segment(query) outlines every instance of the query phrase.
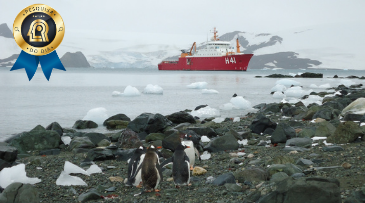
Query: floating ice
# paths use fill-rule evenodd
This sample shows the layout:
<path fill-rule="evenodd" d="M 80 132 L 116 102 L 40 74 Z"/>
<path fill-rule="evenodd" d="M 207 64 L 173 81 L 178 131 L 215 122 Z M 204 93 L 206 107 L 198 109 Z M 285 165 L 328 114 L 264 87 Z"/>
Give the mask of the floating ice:
<path fill-rule="evenodd" d="M 195 111 L 195 110 L 191 112 L 192 117 L 193 116 L 196 116 L 200 118 L 215 117 L 221 116 L 220 115 L 220 114 L 219 110 L 218 110 L 214 108 L 209 107 L 211 106 L 207 106 L 203 108 L 201 108 L 199 109 Z"/>
<path fill-rule="evenodd" d="M 112 94 L 112 96 L 120 96 L 121 94 L 121 92 L 117 91 L 113 91 Z"/>
<path fill-rule="evenodd" d="M 61 139 L 65 145 L 69 145 L 71 141 L 71 137 L 67 136 L 61 136 Z"/>
<path fill-rule="evenodd" d="M 101 167 L 100 169 L 96 164 L 92 164 L 94 165 L 91 165 L 89 169 L 88 168 L 86 172 L 91 175 L 91 174 L 98 173 L 102 173 Z"/>
<path fill-rule="evenodd" d="M 202 89 L 202 94 L 217 94 L 220 93 L 216 90 L 212 89 Z"/>
<path fill-rule="evenodd" d="M 325 83 L 327 84 L 323 84 L 318 86 L 314 84 L 312 84 L 308 87 L 312 88 L 317 89 L 317 88 L 322 89 L 330 88 L 331 87 L 329 83 Z"/>
<path fill-rule="evenodd" d="M 210 159 L 211 155 L 208 151 L 204 151 L 202 155 L 200 156 L 201 160 L 206 160 Z"/>
<path fill-rule="evenodd" d="M 106 113 L 107 110 L 105 108 L 101 107 L 97 108 L 95 108 L 88 111 L 86 115 L 82 120 L 89 120 L 93 121 L 98 124 L 102 124 L 108 117 L 108 115 Z"/>
<path fill-rule="evenodd" d="M 278 84 L 283 85 L 287 87 L 291 87 L 292 85 L 297 86 L 301 85 L 299 84 L 301 83 L 290 79 L 282 79 L 280 80 L 279 80 L 275 83 Z"/>
<path fill-rule="evenodd" d="M 156 85 L 148 84 L 145 88 L 143 92 L 143 93 L 148 94 L 163 94 L 163 88 L 159 87 L 161 86 Z"/>
<path fill-rule="evenodd" d="M 313 137 L 311 138 L 313 141 L 318 140 L 327 139 L 327 137 Z"/>
<path fill-rule="evenodd" d="M 235 106 L 231 103 L 227 103 L 222 105 L 219 107 L 221 110 L 232 110 L 234 107 Z"/>
<path fill-rule="evenodd" d="M 62 171 L 60 175 L 56 181 L 56 185 L 68 186 L 75 185 L 87 186 L 87 185 L 81 178 L 74 176 L 69 175 L 69 174 L 64 171 Z"/>
<path fill-rule="evenodd" d="M 299 98 L 305 95 L 306 95 L 310 94 L 313 90 L 311 89 L 307 91 L 304 91 L 301 87 L 297 86 L 289 88 L 285 91 L 285 95 L 288 97 L 292 97 Z"/>
<path fill-rule="evenodd" d="M 282 99 L 286 97 L 286 95 L 279 91 L 278 91 L 273 94 L 273 98 Z"/>
<path fill-rule="evenodd" d="M 318 88 L 318 86 L 314 84 L 312 84 L 308 87 L 313 88 Z"/>
<path fill-rule="evenodd" d="M 124 92 L 120 95 L 125 96 L 139 96 L 141 94 L 137 88 L 135 87 L 133 87 L 129 85 L 124 89 Z"/>
<path fill-rule="evenodd" d="M 287 74 L 293 77 L 294 77 L 298 74 L 292 73 Z"/>
<path fill-rule="evenodd" d="M 240 122 L 240 117 L 234 117 L 233 122 Z"/>
<path fill-rule="evenodd" d="M 64 170 L 64 171 L 66 174 L 75 173 L 80 173 L 86 175 L 90 176 L 89 175 L 89 173 L 83 169 L 76 165 L 68 161 L 65 161 Z"/>
<path fill-rule="evenodd" d="M 242 139 L 244 140 L 238 140 L 238 143 L 243 145 L 247 145 L 248 141 L 247 139 Z"/>
<path fill-rule="evenodd" d="M 0 186 L 3 188 L 5 188 L 12 183 L 17 182 L 23 183 L 27 184 L 27 183 L 31 184 L 35 184 L 41 182 L 41 179 L 35 178 L 29 178 L 26 176 L 25 165 L 26 164 L 18 164 L 18 165 L 8 168 L 3 168 L 0 172 Z"/>
<path fill-rule="evenodd" d="M 352 80 L 346 79 L 341 79 L 340 82 L 340 86 L 342 84 L 348 87 L 354 84 L 355 84 Z"/>
<path fill-rule="evenodd" d="M 275 92 L 278 91 L 282 92 L 286 90 L 287 89 L 286 86 L 285 86 L 281 84 L 279 84 L 275 85 L 272 89 L 271 87 L 271 92 Z"/>
<path fill-rule="evenodd" d="M 319 105 L 322 105 L 322 102 L 323 98 L 317 95 L 309 95 L 307 99 L 302 100 L 303 104 L 306 106 L 307 106 L 312 103 L 315 103 Z"/>
<path fill-rule="evenodd" d="M 204 142 L 210 142 L 210 140 L 207 136 L 204 135 L 201 137 L 201 141 Z"/>
<path fill-rule="evenodd" d="M 196 83 L 192 83 L 188 85 L 187 84 L 187 88 L 194 89 L 205 89 L 208 83 L 206 82 L 194 82 Z"/>
<path fill-rule="evenodd" d="M 236 109 L 247 109 L 251 108 L 251 102 L 248 101 L 241 96 L 235 96 L 237 97 L 232 97 L 230 101 L 230 103 L 232 103 Z"/>
<path fill-rule="evenodd" d="M 216 123 L 220 123 L 224 121 L 226 119 L 222 117 L 219 117 L 212 120 L 212 121 Z"/>

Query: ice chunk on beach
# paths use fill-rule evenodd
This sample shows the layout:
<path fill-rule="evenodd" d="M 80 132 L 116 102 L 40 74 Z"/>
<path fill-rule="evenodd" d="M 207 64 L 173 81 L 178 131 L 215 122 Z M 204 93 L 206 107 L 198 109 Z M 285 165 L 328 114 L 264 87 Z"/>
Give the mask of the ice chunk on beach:
<path fill-rule="evenodd" d="M 89 120 L 93 121 L 98 124 L 102 124 L 108 117 L 107 113 L 106 115 L 107 110 L 103 107 L 98 107 L 100 108 L 95 108 L 88 111 L 86 115 L 82 120 Z"/>
<path fill-rule="evenodd" d="M 342 110 L 341 115 L 345 115 L 348 112 L 350 112 L 354 114 L 365 114 L 365 98 L 359 98 L 357 99 L 351 103 L 346 107 Z"/>
<path fill-rule="evenodd" d="M 210 159 L 211 155 L 208 151 L 204 151 L 202 155 L 200 156 L 201 160 L 206 160 Z"/>
<path fill-rule="evenodd" d="M 340 86 L 341 84 L 347 86 L 348 87 L 354 84 L 355 84 L 352 80 L 346 79 L 341 79 L 340 82 Z"/>
<path fill-rule="evenodd" d="M 163 94 L 163 88 L 157 85 L 148 84 L 145 88 L 143 92 L 145 94 Z"/>
<path fill-rule="evenodd" d="M 75 173 L 80 173 L 86 175 L 90 176 L 89 175 L 89 173 L 83 169 L 76 165 L 68 161 L 65 161 L 64 167 L 64 171 L 66 174 Z"/>
<path fill-rule="evenodd" d="M 61 136 L 61 139 L 65 145 L 69 145 L 71 141 L 71 137 L 69 136 Z"/>
<path fill-rule="evenodd" d="M 125 96 L 139 96 L 141 94 L 137 88 L 135 87 L 133 87 L 129 85 L 124 89 L 124 92 L 120 95 Z"/>
<path fill-rule="evenodd" d="M 244 139 L 242 140 L 238 140 L 238 143 L 242 145 L 247 145 L 248 141 L 248 139 Z"/>
<path fill-rule="evenodd" d="M 202 92 L 202 94 L 218 94 L 219 92 L 217 90 L 211 89 L 203 89 Z"/>
<path fill-rule="evenodd" d="M 286 90 L 287 89 L 284 85 L 280 84 L 275 85 L 272 89 L 271 87 L 271 92 L 275 92 L 279 91 L 282 92 Z"/>
<path fill-rule="evenodd" d="M 69 175 L 69 174 L 64 171 L 62 171 L 60 175 L 56 181 L 56 185 L 69 186 L 74 185 L 87 186 L 86 182 L 84 182 L 81 178 L 74 176 Z"/>
<path fill-rule="evenodd" d="M 117 91 L 113 91 L 112 94 L 112 96 L 120 96 L 121 94 L 121 92 Z"/>
<path fill-rule="evenodd" d="M 289 79 L 283 79 L 276 81 L 276 85 L 277 84 L 283 85 L 287 87 L 291 87 L 292 85 L 297 86 L 298 86 L 302 83 Z"/>
<path fill-rule="evenodd" d="M 307 106 L 312 103 L 315 103 L 319 105 L 322 105 L 322 102 L 323 98 L 317 95 L 309 95 L 307 99 L 302 100 L 303 104 L 306 106 Z"/>
<path fill-rule="evenodd" d="M 96 173 L 102 173 L 102 171 L 100 167 L 99 168 L 96 164 L 92 164 L 94 165 L 91 165 L 89 169 L 88 168 L 86 172 L 90 175 Z"/>
<path fill-rule="evenodd" d="M 221 110 L 232 110 L 234 107 L 235 106 L 231 103 L 227 103 L 222 105 L 219 107 Z"/>
<path fill-rule="evenodd" d="M 224 121 L 226 119 L 223 117 L 219 117 L 212 120 L 212 121 L 216 123 L 220 123 Z"/>
<path fill-rule="evenodd" d="M 235 96 L 237 97 L 232 97 L 230 101 L 230 103 L 232 103 L 236 109 L 247 109 L 251 108 L 251 102 L 250 102 L 242 97 L 243 96 Z"/>
<path fill-rule="evenodd" d="M 240 122 L 240 117 L 234 117 L 233 122 Z"/>
<path fill-rule="evenodd" d="M 218 109 L 212 108 L 210 106 L 206 106 L 206 107 L 198 109 L 199 110 L 193 110 L 191 113 L 192 116 L 196 116 L 200 118 L 216 117 L 220 116 L 220 113 Z"/>
<path fill-rule="evenodd" d="M 295 86 L 290 88 L 285 91 L 285 95 L 288 97 L 292 97 L 299 98 L 305 95 L 306 95 L 310 94 L 313 90 L 311 89 L 307 91 L 303 90 L 302 88 L 298 86 Z"/>
<path fill-rule="evenodd" d="M 35 178 L 30 178 L 26 176 L 25 165 L 26 164 L 18 164 L 18 165 L 8 168 L 3 168 L 0 172 L 0 186 L 3 188 L 5 188 L 12 183 L 17 182 L 28 184 L 35 184 L 41 182 L 41 179 Z"/>
<path fill-rule="evenodd" d="M 210 138 L 206 137 L 208 136 L 203 135 L 201 138 L 201 141 L 204 142 L 210 142 Z"/>
<path fill-rule="evenodd" d="M 282 99 L 286 97 L 286 95 L 279 91 L 278 91 L 273 94 L 273 98 Z"/>
<path fill-rule="evenodd" d="M 187 84 L 187 88 L 194 89 L 205 89 L 208 83 L 206 82 L 194 82 L 196 83 L 192 83 L 188 85 Z"/>
<path fill-rule="evenodd" d="M 318 86 L 314 84 L 312 84 L 309 86 L 310 88 L 319 89 L 323 89 L 330 88 L 331 87 L 329 83 L 325 83 L 327 84 L 323 84 Z"/>

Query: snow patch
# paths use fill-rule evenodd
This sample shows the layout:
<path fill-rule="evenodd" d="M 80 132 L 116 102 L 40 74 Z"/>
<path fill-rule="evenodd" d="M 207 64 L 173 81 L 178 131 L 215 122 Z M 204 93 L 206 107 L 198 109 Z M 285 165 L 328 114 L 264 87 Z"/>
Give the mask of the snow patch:
<path fill-rule="evenodd" d="M 86 172 L 90 175 L 96 173 L 102 173 L 102 171 L 100 167 L 99 168 L 96 164 L 92 164 L 94 165 L 91 165 L 89 169 L 86 170 Z"/>
<path fill-rule="evenodd" d="M 89 120 L 93 121 L 98 124 L 102 124 L 108 117 L 107 113 L 106 115 L 107 110 L 103 107 L 98 107 L 100 108 L 95 108 L 88 111 L 86 115 L 82 120 Z"/>
<path fill-rule="evenodd" d="M 244 139 L 242 140 L 238 140 L 238 143 L 242 145 L 247 145 L 248 141 L 248 139 Z"/>
<path fill-rule="evenodd" d="M 306 95 L 310 94 L 313 90 L 311 89 L 307 91 L 303 90 L 302 88 L 298 86 L 295 86 L 290 88 L 285 91 L 285 95 L 288 97 L 292 97 L 299 98 L 305 95 Z"/>
<path fill-rule="evenodd" d="M 87 183 L 82 180 L 81 178 L 74 176 L 69 175 L 69 174 L 64 171 L 62 171 L 60 175 L 56 181 L 56 185 L 69 186 L 74 185 L 87 186 Z"/>
<path fill-rule="evenodd" d="M 278 91 L 273 94 L 273 98 L 280 99 L 282 99 L 286 97 L 287 96 L 280 91 Z"/>
<path fill-rule="evenodd" d="M 234 117 L 233 122 L 240 122 L 240 117 Z"/>

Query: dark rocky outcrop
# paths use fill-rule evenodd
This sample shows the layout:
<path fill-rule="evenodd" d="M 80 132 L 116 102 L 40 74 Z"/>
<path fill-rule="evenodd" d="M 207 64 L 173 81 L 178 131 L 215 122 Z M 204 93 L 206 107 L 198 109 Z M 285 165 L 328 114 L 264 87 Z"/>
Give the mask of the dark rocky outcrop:
<path fill-rule="evenodd" d="M 176 124 L 185 123 L 190 123 L 195 124 L 196 122 L 193 116 L 190 114 L 184 111 L 179 111 L 181 112 L 178 112 L 171 114 L 165 117 L 168 119 L 172 122 Z"/>
<path fill-rule="evenodd" d="M 284 143 L 289 139 L 296 137 L 296 133 L 294 128 L 285 123 L 279 123 L 276 128 L 274 132 L 272 133 L 271 140 L 272 143 Z"/>
<path fill-rule="evenodd" d="M 94 121 L 88 120 L 77 120 L 73 126 L 73 128 L 78 129 L 96 128 L 98 127 L 98 123 L 97 125 Z"/>
<path fill-rule="evenodd" d="M 55 122 L 52 123 L 46 127 L 46 130 L 52 130 L 56 131 L 61 137 L 63 134 L 63 130 L 59 123 Z"/>
<path fill-rule="evenodd" d="M 270 128 L 275 129 L 277 124 L 273 122 L 268 118 L 261 114 L 260 113 L 252 123 L 251 122 L 250 128 L 253 133 L 259 134 L 263 132 L 268 128 Z"/>
<path fill-rule="evenodd" d="M 61 62 L 64 66 L 65 67 L 90 67 L 90 65 L 87 60 L 83 53 L 79 51 L 78 51 L 74 53 L 67 52 L 60 58 Z"/>
<path fill-rule="evenodd" d="M 107 122 L 113 120 L 128 121 L 128 122 L 132 120 L 127 116 L 124 114 L 117 114 L 115 115 L 114 115 L 105 120 L 103 123 L 104 126 L 107 126 Z"/>
<path fill-rule="evenodd" d="M 34 203 L 38 203 L 40 202 L 38 190 L 37 188 L 30 184 L 24 184 L 16 182 L 7 186 L 4 191 L 0 194 L 0 202 L 8 203 L 13 202 L 21 202 Z"/>
<path fill-rule="evenodd" d="M 148 133 L 153 133 L 160 132 L 172 124 L 167 118 L 160 114 L 144 113 L 134 119 L 134 120 L 129 123 L 127 128 L 132 130 L 137 133 L 144 132 Z"/>
<path fill-rule="evenodd" d="M 204 150 L 208 150 L 210 152 L 215 152 L 229 150 L 237 150 L 239 146 L 239 145 L 236 138 L 232 135 L 230 134 L 226 134 L 228 135 L 221 136 L 214 139 L 209 142 L 204 148 Z"/>
<path fill-rule="evenodd" d="M 128 129 L 127 129 L 123 131 L 118 141 L 119 145 L 119 147 L 124 148 L 136 148 L 142 145 L 142 143 L 138 136 L 138 134 L 132 130 Z"/>

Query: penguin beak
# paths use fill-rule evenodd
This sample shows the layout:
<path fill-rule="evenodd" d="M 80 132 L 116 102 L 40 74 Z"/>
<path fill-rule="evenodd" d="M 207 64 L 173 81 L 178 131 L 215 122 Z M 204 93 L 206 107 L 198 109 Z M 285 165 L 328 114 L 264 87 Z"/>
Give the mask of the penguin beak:
<path fill-rule="evenodd" d="M 190 134 L 189 137 L 192 137 Z"/>
<path fill-rule="evenodd" d="M 157 146 L 157 149 L 161 149 L 163 147 L 161 146 Z"/>
<path fill-rule="evenodd" d="M 190 146 L 186 146 L 186 148 L 190 148 Z"/>

